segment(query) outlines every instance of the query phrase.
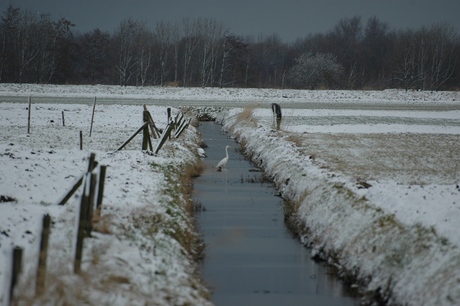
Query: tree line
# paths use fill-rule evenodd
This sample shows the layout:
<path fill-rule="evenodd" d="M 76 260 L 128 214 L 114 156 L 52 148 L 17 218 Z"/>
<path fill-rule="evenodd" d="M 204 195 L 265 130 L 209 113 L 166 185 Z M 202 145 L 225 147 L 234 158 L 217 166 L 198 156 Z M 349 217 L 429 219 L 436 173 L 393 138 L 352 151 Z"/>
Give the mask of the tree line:
<path fill-rule="evenodd" d="M 454 28 L 447 24 L 435 24 L 418 29 L 392 30 L 387 23 L 373 17 L 363 21 L 359 16 L 341 19 L 328 33 L 311 34 L 288 44 L 275 34 L 265 37 L 244 37 L 232 33 L 221 23 L 215 20 L 203 18 L 184 18 L 181 22 L 173 23 L 160 21 L 151 29 L 143 22 L 130 18 L 121 21 L 113 34 L 96 29 L 81 34 L 74 31 L 75 24 L 63 17 L 54 22 L 49 14 L 36 14 L 10 4 L 3 13 L 0 22 L 0 83 L 109 84 L 144 86 L 182 86 L 323 89 L 373 89 L 396 88 L 423 90 L 458 90 L 460 73 L 460 39 Z"/>

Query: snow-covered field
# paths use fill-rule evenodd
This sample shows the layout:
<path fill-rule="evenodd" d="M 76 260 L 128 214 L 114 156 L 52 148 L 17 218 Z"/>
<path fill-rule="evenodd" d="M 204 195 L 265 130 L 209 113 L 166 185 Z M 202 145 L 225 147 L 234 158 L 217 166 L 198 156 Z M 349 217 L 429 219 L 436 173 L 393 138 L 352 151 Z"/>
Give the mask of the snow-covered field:
<path fill-rule="evenodd" d="M 14 198 L 16 202 L 0 202 L 0 305 L 7 305 L 12 251 L 15 246 L 24 247 L 24 269 L 17 293 L 20 305 L 31 305 L 35 291 L 35 278 L 43 214 L 49 214 L 52 218 L 48 263 L 48 291 L 34 304 L 63 305 L 101 304 L 110 305 L 207 305 L 209 294 L 200 281 L 196 265 L 184 246 L 179 244 L 173 237 L 184 235 L 194 239 L 192 222 L 185 211 L 185 201 L 180 193 L 181 169 L 186 165 L 196 162 L 197 134 L 192 126 L 178 139 L 168 142 L 155 157 L 141 151 L 142 135 L 138 136 L 122 151 L 111 154 L 142 125 L 142 105 L 97 105 L 91 138 L 89 134 L 92 106 L 79 104 L 32 104 L 31 133 L 27 135 L 27 102 L 22 104 L 0 103 L 0 195 Z M 102 218 L 96 223 L 92 238 L 85 238 L 81 278 L 73 275 L 73 266 L 81 188 L 63 207 L 56 204 L 88 168 L 88 158 L 91 152 L 95 153 L 99 165 L 108 165 L 104 194 Z M 166 107 L 148 106 L 158 128 L 166 125 Z M 83 131 L 83 151 L 79 147 L 79 130 Z M 65 114 L 65 127 L 62 126 L 62 110 Z"/>
<path fill-rule="evenodd" d="M 25 299 L 33 293 L 33 269 L 36 263 L 41 217 L 46 212 L 53 217 L 51 244 L 56 251 L 48 260 L 61 286 L 79 286 L 68 299 L 85 298 L 92 301 L 123 305 L 129 299 L 137 302 L 150 301 L 160 304 L 204 304 L 206 291 L 194 278 L 194 267 L 187 256 L 182 256 L 181 247 L 160 231 L 149 241 L 145 232 L 132 224 L 146 213 L 165 216 L 171 194 L 165 194 L 164 170 L 167 164 L 180 165 L 193 162 L 196 137 L 191 127 L 182 140 L 169 143 L 170 147 L 156 157 L 141 153 L 139 139 L 121 152 L 110 154 L 141 125 L 142 104 L 147 103 L 155 121 L 165 126 L 165 104 L 231 107 L 219 117 L 246 145 L 247 149 L 275 180 L 284 195 L 299 204 L 298 222 L 308 228 L 309 236 L 303 237 L 317 255 L 330 256 L 344 269 L 355 273 L 369 289 L 393 292 L 392 302 L 414 305 L 460 305 L 460 187 L 460 96 L 459 92 L 351 91 L 304 91 L 298 90 L 129 87 L 107 86 L 55 86 L 0 84 L 0 194 L 16 198 L 17 202 L 0 203 L 0 302 L 6 302 L 11 251 L 14 245 L 25 246 L 27 280 L 23 285 Z M 86 239 L 83 269 L 88 277 L 96 277 L 94 283 L 106 284 L 80 290 L 85 279 L 74 277 L 70 270 L 77 216 L 78 196 L 74 197 L 66 206 L 58 207 L 54 204 L 85 169 L 89 152 L 95 152 L 99 163 L 109 165 L 103 212 L 112 223 L 109 234 L 95 233 L 96 239 Z M 284 115 L 280 131 L 272 130 L 271 102 L 280 103 Z M 27 136 L 27 99 L 30 95 L 41 103 L 32 105 L 32 133 Z M 97 105 L 92 137 L 88 138 L 93 96 L 105 101 Z M 240 120 L 236 114 L 246 105 L 253 107 L 253 120 Z M 84 130 L 84 151 L 79 150 L 79 130 Z M 118 295 L 107 292 L 107 287 L 116 285 Z M 108 99 L 122 104 L 126 100 L 128 105 L 110 105 Z M 64 110 L 66 127 L 62 127 L 61 115 Z"/>
<path fill-rule="evenodd" d="M 302 241 L 313 248 L 313 254 L 337 265 L 343 274 L 353 274 L 359 285 L 382 295 L 390 304 L 425 305 L 460 305 L 460 155 L 460 110 L 418 111 L 415 106 L 413 111 L 363 110 L 320 110 L 290 109 L 285 112 L 280 131 L 275 130 L 270 110 L 249 107 L 244 111 L 233 109 L 218 119 L 246 146 L 246 150 L 274 179 L 284 197 L 293 201 L 299 208 L 294 222 L 304 234 Z"/>

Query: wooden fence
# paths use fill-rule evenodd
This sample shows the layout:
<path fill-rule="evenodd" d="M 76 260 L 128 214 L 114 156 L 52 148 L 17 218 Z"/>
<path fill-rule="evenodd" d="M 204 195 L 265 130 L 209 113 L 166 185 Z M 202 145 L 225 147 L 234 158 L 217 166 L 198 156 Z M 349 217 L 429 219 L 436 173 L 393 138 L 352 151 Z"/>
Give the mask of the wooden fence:
<path fill-rule="evenodd" d="M 74 273 L 80 273 L 83 250 L 84 239 L 90 237 L 93 229 L 93 218 L 94 214 L 101 215 L 105 181 L 107 165 L 100 165 L 97 172 L 98 163 L 95 157 L 95 153 L 91 153 L 89 157 L 88 168 L 75 182 L 64 196 L 58 201 L 57 205 L 65 205 L 75 192 L 82 186 L 83 190 L 80 202 L 78 231 L 76 242 L 76 248 L 74 260 Z M 168 118 L 168 123 L 165 129 L 161 130 L 157 128 L 150 113 L 144 104 L 143 119 L 144 123 L 132 136 L 119 147 L 116 151 L 123 149 L 134 137 L 142 131 L 143 133 L 142 150 L 150 149 L 156 155 L 168 139 L 180 137 L 184 130 L 189 126 L 191 119 L 186 120 L 182 113 L 176 115 L 173 120 L 169 107 L 167 112 Z M 38 264 L 36 274 L 36 280 L 35 293 L 37 297 L 45 292 L 46 283 L 48 244 L 52 221 L 50 215 L 43 215 L 42 226 Z M 14 298 L 14 291 L 19 279 L 21 271 L 23 255 L 23 248 L 17 246 L 13 249 L 9 298 L 9 304 L 11 304 Z M 30 133 L 30 118 L 31 98 L 29 97 L 28 133 Z M 159 140 L 154 150 L 151 141 L 152 137 Z M 82 133 L 80 130 L 80 149 L 82 149 Z M 96 98 L 93 105 L 93 114 L 96 103 Z M 62 112 L 63 126 L 64 124 L 64 112 Z M 94 114 L 91 121 L 91 134 Z"/>

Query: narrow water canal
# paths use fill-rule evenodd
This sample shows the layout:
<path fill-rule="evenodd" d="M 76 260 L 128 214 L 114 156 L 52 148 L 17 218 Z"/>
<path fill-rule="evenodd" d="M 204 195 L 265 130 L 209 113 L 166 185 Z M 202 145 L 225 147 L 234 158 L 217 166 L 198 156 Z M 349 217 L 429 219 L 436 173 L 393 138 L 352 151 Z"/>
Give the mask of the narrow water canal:
<path fill-rule="evenodd" d="M 203 210 L 197 217 L 206 245 L 205 258 L 202 265 L 202 276 L 212 292 L 212 300 L 216 306 L 231 305 L 349 305 L 359 305 L 359 301 L 347 296 L 340 282 L 329 274 L 326 267 L 316 263 L 310 259 L 310 251 L 303 246 L 292 235 L 284 225 L 283 216 L 282 199 L 275 196 L 276 191 L 271 183 L 258 183 L 260 173 L 249 171 L 255 167 L 239 153 L 239 145 L 221 130 L 221 126 L 210 122 L 203 122 L 199 129 L 207 146 L 206 150 L 207 156 L 204 160 L 206 167 L 202 175 L 194 180 L 195 201 L 203 206 Z M 228 166 L 220 172 L 216 171 L 215 166 L 225 155 L 225 145 L 230 145 Z"/>

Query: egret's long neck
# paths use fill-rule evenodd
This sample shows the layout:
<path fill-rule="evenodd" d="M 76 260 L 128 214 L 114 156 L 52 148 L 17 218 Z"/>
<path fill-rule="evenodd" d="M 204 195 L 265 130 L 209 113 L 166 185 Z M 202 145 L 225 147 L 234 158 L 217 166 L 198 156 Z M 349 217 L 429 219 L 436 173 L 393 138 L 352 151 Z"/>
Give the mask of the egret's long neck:
<path fill-rule="evenodd" d="M 226 145 L 226 156 L 228 159 L 228 147 Z"/>

